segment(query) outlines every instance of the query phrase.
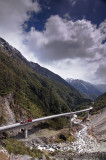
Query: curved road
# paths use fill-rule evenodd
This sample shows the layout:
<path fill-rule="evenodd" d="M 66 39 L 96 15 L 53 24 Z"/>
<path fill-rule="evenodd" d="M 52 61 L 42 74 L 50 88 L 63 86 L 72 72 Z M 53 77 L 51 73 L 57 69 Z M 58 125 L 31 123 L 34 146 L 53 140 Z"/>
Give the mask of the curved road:
<path fill-rule="evenodd" d="M 0 127 L 0 132 L 8 130 L 19 129 L 25 128 L 26 129 L 29 127 L 34 125 L 35 123 L 43 121 L 50 119 L 61 117 L 67 116 L 71 116 L 71 115 L 83 112 L 86 112 L 92 110 L 92 107 L 90 107 L 90 108 L 78 111 L 74 112 L 71 112 L 59 114 L 50 116 L 43 117 L 41 118 L 33 119 L 32 122 L 24 123 L 25 124 L 17 123 L 5 126 Z"/>

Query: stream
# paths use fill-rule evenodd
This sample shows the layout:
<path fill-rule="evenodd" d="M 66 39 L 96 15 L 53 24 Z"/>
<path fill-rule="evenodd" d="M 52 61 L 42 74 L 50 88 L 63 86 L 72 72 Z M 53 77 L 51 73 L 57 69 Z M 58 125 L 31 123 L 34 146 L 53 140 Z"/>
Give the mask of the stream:
<path fill-rule="evenodd" d="M 97 151 L 98 145 L 95 138 L 88 134 L 87 129 L 87 125 L 83 124 L 85 123 L 80 122 L 76 123 L 82 126 L 82 129 L 76 133 L 75 138 L 76 136 L 76 141 L 74 142 L 69 142 L 59 143 L 51 144 L 47 144 L 39 145 L 39 143 L 36 147 L 41 150 L 45 150 L 53 152 L 57 150 L 62 151 L 67 151 L 71 150 L 71 151 L 79 153 L 83 153 L 87 152 L 88 153 Z"/>
<path fill-rule="evenodd" d="M 76 138 L 77 140 L 76 141 L 72 143 L 73 150 L 79 153 L 91 152 L 95 152 L 99 146 L 97 143 L 95 138 L 88 134 L 87 129 L 87 125 L 83 124 L 84 123 L 79 123 L 79 125 L 81 125 L 83 127 L 80 131 L 76 133 Z"/>

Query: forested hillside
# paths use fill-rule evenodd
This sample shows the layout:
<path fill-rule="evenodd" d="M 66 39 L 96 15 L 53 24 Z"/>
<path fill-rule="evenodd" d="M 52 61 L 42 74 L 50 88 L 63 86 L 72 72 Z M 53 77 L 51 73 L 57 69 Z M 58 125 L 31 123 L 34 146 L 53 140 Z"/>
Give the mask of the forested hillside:
<path fill-rule="evenodd" d="M 93 112 L 96 113 L 97 113 L 101 110 L 106 107 L 106 93 L 104 93 L 104 94 L 98 97 L 95 102 L 93 106 Z"/>
<path fill-rule="evenodd" d="M 90 101 L 88 99 L 84 99 L 74 88 L 55 80 L 52 80 L 47 77 L 43 76 L 38 73 L 31 67 L 29 62 L 23 57 L 21 53 L 11 46 L 5 41 L 2 39 L 0 39 L 0 94 L 1 96 L 5 96 L 11 93 L 13 94 L 13 100 L 11 104 L 11 106 L 15 113 L 19 112 L 20 109 L 20 113 L 23 108 L 28 114 L 29 114 L 33 117 L 38 117 L 42 115 L 55 114 L 63 112 L 66 112 L 74 109 L 78 106 L 76 105 L 81 105 L 82 103 Z"/>

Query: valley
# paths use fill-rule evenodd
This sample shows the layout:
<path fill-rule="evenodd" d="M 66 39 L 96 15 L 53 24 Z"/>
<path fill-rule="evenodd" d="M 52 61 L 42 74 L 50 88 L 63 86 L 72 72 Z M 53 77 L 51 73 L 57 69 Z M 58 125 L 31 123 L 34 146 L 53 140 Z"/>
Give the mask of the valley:
<path fill-rule="evenodd" d="M 0 0 L 0 160 L 106 160 L 106 0 Z"/>
<path fill-rule="evenodd" d="M 105 123 L 106 119 L 105 114 L 106 114 L 106 110 L 105 108 L 102 112 L 94 116 L 90 116 L 90 121 L 81 122 L 81 120 L 79 119 L 75 119 L 74 122 L 71 132 L 69 132 L 69 129 L 67 125 L 63 129 L 57 130 L 48 129 L 44 128 L 41 128 L 41 126 L 37 125 L 33 128 L 29 130 L 29 136 L 27 139 L 23 138 L 22 134 L 18 134 L 20 135 L 13 137 L 16 139 L 23 142 L 25 146 L 30 147 L 30 149 L 35 148 L 40 149 L 38 150 L 44 151 L 46 155 L 48 155 L 50 159 L 57 159 L 61 160 L 62 159 L 69 160 L 70 158 L 73 160 L 80 160 L 80 157 L 85 160 L 89 160 L 90 156 L 91 158 L 91 160 L 101 160 L 100 157 L 102 157 L 102 160 L 105 160 L 106 156 L 105 150 L 106 146 L 106 140 L 105 142 L 106 136 L 106 127 Z M 62 139 L 59 139 L 59 135 L 65 135 L 66 138 L 68 134 L 69 136 L 66 140 Z M 104 127 L 100 130 L 100 126 L 104 123 Z M 102 132 L 102 137 L 101 134 L 101 130 Z M 101 118 L 98 119 L 98 116 L 99 117 Z M 69 138 L 71 135 L 71 139 Z"/>
<path fill-rule="evenodd" d="M 1 146 L 0 156 L 5 160 L 10 156 L 11 160 L 17 159 L 24 160 L 35 158 L 45 160 L 54 159 L 63 160 L 80 160 L 80 158 L 88 160 L 90 156 L 92 160 L 101 160 L 100 157 L 104 158 L 106 154 L 105 150 L 106 144 L 105 140 L 106 138 L 106 109 L 106 93 L 103 94 L 99 91 L 91 86 L 91 84 L 86 84 L 90 87 L 89 90 L 89 96 L 85 95 L 80 92 L 58 75 L 43 67 L 36 63 L 30 62 L 17 50 L 8 43 L 4 39 L 0 38 L 0 104 L 0 126 L 3 126 L 16 123 L 25 122 L 29 119 L 35 119 L 43 117 L 49 116 L 82 110 L 88 108 L 92 105 L 93 107 L 90 118 L 90 121 L 80 121 L 84 118 L 85 114 L 81 113 L 77 119 L 72 122 L 73 126 L 70 132 L 69 129 L 69 118 L 57 118 L 54 120 L 49 120 L 35 125 L 31 128 L 29 128 L 29 135 L 27 139 L 24 139 L 24 130 L 18 130 L 8 131 L 1 134 L 1 138 L 0 142 Z M 83 87 L 86 88 L 84 84 Z"/>

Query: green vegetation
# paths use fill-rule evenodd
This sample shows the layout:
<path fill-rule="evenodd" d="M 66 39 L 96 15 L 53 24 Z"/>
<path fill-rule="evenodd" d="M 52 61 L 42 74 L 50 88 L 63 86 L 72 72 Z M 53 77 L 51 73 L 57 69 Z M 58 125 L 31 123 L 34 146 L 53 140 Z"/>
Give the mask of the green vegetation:
<path fill-rule="evenodd" d="M 53 129 L 58 130 L 65 128 L 63 127 L 69 124 L 67 123 L 69 123 L 67 118 L 62 118 L 64 117 L 60 118 L 62 117 L 58 118 L 56 118 L 52 120 L 48 120 L 47 123 L 49 125 L 49 129 L 55 128 Z"/>
<path fill-rule="evenodd" d="M 55 140 L 56 143 L 60 143 L 66 141 L 72 142 L 76 140 L 74 136 L 72 135 L 71 134 L 68 130 L 67 132 L 63 132 L 58 134 Z"/>
<path fill-rule="evenodd" d="M 17 52 L 12 55 L 13 54 L 8 53 L 8 50 L 4 50 L 0 47 L 0 94 L 1 96 L 5 96 L 11 93 L 13 94 L 13 99 L 11 103 L 11 107 L 15 114 L 18 121 L 21 116 L 27 117 L 29 116 L 32 118 L 40 117 L 44 115 L 59 114 L 57 113 L 67 112 L 71 110 L 74 110 L 78 107 L 76 106 L 82 104 L 83 102 L 87 102 L 90 100 L 85 99 L 75 90 L 68 86 L 63 84 L 60 82 L 54 80 L 50 80 L 49 78 L 42 76 L 31 68 L 28 61 L 27 61 L 19 54 Z"/>
<path fill-rule="evenodd" d="M 1 114 L 0 119 L 0 125 L 4 124 L 5 122 L 5 115 L 4 106 L 5 105 L 1 104 L 0 109 Z"/>
<path fill-rule="evenodd" d="M 37 118 L 42 116 L 46 116 L 71 111 L 71 110 L 82 109 L 82 104 L 86 102 L 88 104 L 89 100 L 84 98 L 74 89 L 68 85 L 66 85 L 58 81 L 54 80 L 52 80 L 46 77 L 41 75 L 32 68 L 27 60 L 24 59 L 20 53 L 14 49 L 10 49 L 11 47 L 12 46 L 8 46 L 5 50 L 1 47 L 0 48 L 0 96 L 4 97 L 10 94 L 14 96 L 13 97 L 12 100 L 10 104 L 11 108 L 15 114 L 17 122 L 18 121 L 19 121 L 21 117 L 27 118 L 29 117 L 33 118 Z M 36 157 L 41 158 L 42 152 L 36 149 L 32 149 L 32 151 L 29 147 L 23 146 L 25 145 L 21 142 L 13 139 L 6 139 L 5 141 L 6 145 L 6 149 L 7 149 L 9 153 L 19 154 L 24 155 L 22 154 L 27 154 L 31 156 L 32 157 Z M 47 122 L 43 124 L 47 126 L 50 128 L 60 129 L 64 127 L 63 126 L 67 124 L 67 118 L 58 118 L 56 119 L 47 121 Z M 63 133 L 66 138 L 66 140 L 71 141 L 75 139 L 69 134 Z M 2 112 L 2 115 L 0 119 L 0 123 L 4 123 L 5 112 Z M 61 140 L 63 140 L 58 137 L 57 139 Z M 3 107 L 1 105 L 0 107 L 1 107 L 3 111 Z"/>
<path fill-rule="evenodd" d="M 95 114 L 100 112 L 100 110 L 106 107 L 106 93 L 104 93 L 104 94 L 98 97 L 95 102 L 93 106 L 93 108 L 92 113 Z"/>
<path fill-rule="evenodd" d="M 50 156 L 54 156 L 60 152 L 62 151 L 56 150 L 53 152 L 49 153 Z"/>
<path fill-rule="evenodd" d="M 42 157 L 42 153 L 44 153 L 39 150 L 35 148 L 31 149 L 23 144 L 23 142 L 13 139 L 7 139 L 5 140 L 6 146 L 6 148 L 9 153 L 10 155 L 10 153 L 14 153 L 16 155 L 21 154 L 19 155 L 24 155 L 25 154 L 29 155 L 33 158 L 37 157 L 40 158 Z M 46 155 L 47 160 L 49 160 L 49 159 Z"/>
<path fill-rule="evenodd" d="M 36 127 L 38 128 L 45 129 L 45 128 L 50 130 L 55 129 L 53 130 L 58 130 L 63 129 L 63 128 L 68 126 L 69 125 L 69 121 L 68 118 L 66 118 L 62 117 L 62 119 L 60 116 L 59 118 L 51 119 L 47 120 L 44 122 L 39 123 Z"/>

